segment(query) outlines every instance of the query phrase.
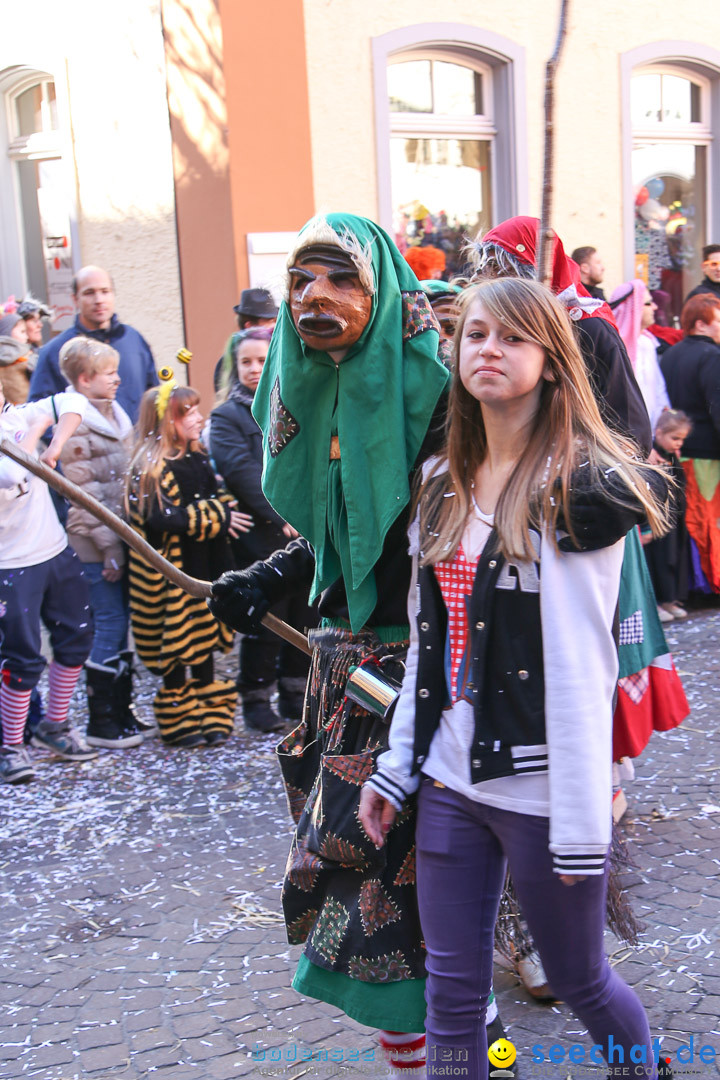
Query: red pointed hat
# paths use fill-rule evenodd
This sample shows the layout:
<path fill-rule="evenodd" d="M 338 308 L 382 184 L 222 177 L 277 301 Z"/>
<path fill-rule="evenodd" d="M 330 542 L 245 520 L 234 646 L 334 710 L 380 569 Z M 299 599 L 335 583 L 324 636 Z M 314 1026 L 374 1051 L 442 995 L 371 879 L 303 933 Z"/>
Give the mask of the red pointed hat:
<path fill-rule="evenodd" d="M 601 317 L 615 327 L 615 320 L 611 310 L 606 302 L 591 297 L 581 282 L 579 266 L 565 253 L 561 240 L 553 231 L 552 271 L 551 289 L 566 306 L 573 321 L 591 317 Z M 537 255 L 537 240 L 540 223 L 538 218 L 527 216 L 517 216 L 501 223 L 484 234 L 481 243 L 494 243 L 523 263 L 535 267 Z"/>

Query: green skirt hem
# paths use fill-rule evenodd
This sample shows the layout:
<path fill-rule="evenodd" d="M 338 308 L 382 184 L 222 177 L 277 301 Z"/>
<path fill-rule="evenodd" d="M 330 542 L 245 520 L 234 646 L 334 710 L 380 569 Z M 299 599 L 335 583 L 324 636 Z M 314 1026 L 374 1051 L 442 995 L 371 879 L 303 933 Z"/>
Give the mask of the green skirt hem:
<path fill-rule="evenodd" d="M 358 1022 L 374 1029 L 404 1032 L 424 1032 L 426 1009 L 425 1000 L 425 979 L 413 979 L 381 984 L 361 982 L 339 972 L 330 971 L 313 964 L 304 954 L 300 959 L 292 984 L 293 988 L 301 994 L 321 1000 L 338 1007 L 347 1015 Z"/>

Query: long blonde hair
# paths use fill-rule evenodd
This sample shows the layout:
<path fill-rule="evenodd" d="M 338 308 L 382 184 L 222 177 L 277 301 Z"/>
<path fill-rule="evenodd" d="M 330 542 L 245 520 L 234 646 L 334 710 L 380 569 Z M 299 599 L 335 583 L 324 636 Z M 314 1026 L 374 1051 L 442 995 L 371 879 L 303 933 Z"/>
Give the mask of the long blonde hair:
<path fill-rule="evenodd" d="M 639 461 L 640 450 L 632 441 L 609 430 L 602 419 L 567 312 L 551 292 L 537 281 L 505 278 L 473 285 L 458 298 L 462 310 L 455 330 L 454 349 L 457 361 L 449 396 L 446 448 L 424 478 L 415 501 L 420 516 L 421 562 L 425 565 L 451 559 L 457 551 L 472 503 L 472 482 L 487 453 L 487 440 L 480 403 L 465 388 L 459 376 L 461 342 L 470 307 L 477 301 L 496 319 L 523 340 L 538 344 L 545 352 L 551 379 L 543 379 L 539 406 L 523 452 L 500 495 L 494 518 L 503 554 L 508 558 L 529 559 L 536 557 L 529 531 L 546 526 L 553 541 L 561 510 L 573 540 L 571 477 L 582 465 L 583 487 L 590 481 L 605 489 L 609 502 L 643 508 L 654 535 L 667 531 L 667 513 L 648 487 L 647 472 L 657 470 Z"/>
<path fill-rule="evenodd" d="M 129 510 L 131 503 L 137 499 L 139 512 L 144 516 L 141 508 L 146 505 L 150 495 L 161 502 L 160 479 L 165 460 L 176 458 L 187 449 L 195 450 L 202 449 L 200 442 L 193 442 L 187 446 L 184 441 L 178 438 L 175 422 L 201 401 L 198 392 L 191 387 L 179 386 L 171 391 L 163 417 L 159 418 L 157 412 L 158 387 L 146 391 L 142 397 L 135 432 L 135 441 L 129 469 L 126 502 Z"/>

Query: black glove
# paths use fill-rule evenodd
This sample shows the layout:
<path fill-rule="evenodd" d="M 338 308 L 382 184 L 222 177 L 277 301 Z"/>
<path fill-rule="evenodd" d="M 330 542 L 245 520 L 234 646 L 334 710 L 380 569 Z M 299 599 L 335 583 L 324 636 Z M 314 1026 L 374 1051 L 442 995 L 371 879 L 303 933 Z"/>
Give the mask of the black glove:
<path fill-rule="evenodd" d="M 212 595 L 207 602 L 213 615 L 232 629 L 245 634 L 256 634 L 260 628 L 261 621 L 273 602 L 262 587 L 258 574 L 253 569 L 225 572 L 212 586 Z"/>
<path fill-rule="evenodd" d="M 259 560 L 242 570 L 224 573 L 212 586 L 212 597 L 207 601 L 211 612 L 226 625 L 242 633 L 254 634 L 258 632 L 262 618 L 275 603 L 291 592 L 310 587 L 314 571 L 314 556 L 305 539 L 299 538 L 290 542 L 286 548 L 277 551 L 264 560 Z"/>

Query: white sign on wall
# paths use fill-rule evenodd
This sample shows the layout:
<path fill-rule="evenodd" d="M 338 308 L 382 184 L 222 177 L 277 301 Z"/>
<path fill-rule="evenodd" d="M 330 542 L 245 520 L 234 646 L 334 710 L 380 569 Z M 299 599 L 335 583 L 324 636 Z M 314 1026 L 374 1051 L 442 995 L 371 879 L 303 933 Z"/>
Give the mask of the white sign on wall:
<path fill-rule="evenodd" d="M 297 232 L 247 233 L 247 249 L 250 287 L 257 288 L 261 287 L 269 290 L 278 303 L 282 298 L 287 259 L 297 239 Z"/>
<path fill-rule="evenodd" d="M 71 326 L 75 315 L 75 309 L 72 292 L 73 269 L 69 211 L 64 194 L 61 159 L 50 159 L 38 162 L 38 188 L 37 193 L 47 284 L 48 304 L 54 310 L 51 324 L 53 332 L 60 332 Z"/>

